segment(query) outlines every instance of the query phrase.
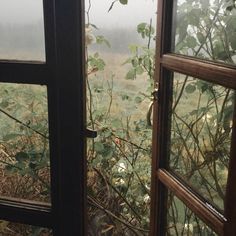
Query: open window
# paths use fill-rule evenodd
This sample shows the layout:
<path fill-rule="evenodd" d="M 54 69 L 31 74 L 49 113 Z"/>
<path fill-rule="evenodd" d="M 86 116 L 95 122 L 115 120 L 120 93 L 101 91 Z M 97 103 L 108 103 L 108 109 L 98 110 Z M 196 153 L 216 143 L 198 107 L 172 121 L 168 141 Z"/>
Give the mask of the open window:
<path fill-rule="evenodd" d="M 43 1 L 39 0 L 33 1 L 12 1 L 0 1 L 1 15 L 0 57 L 1 121 L 1 152 L 0 156 L 1 168 L 0 216 L 2 235 L 17 235 L 21 233 L 25 235 L 85 235 L 84 220 L 85 211 L 84 178 L 85 174 L 84 151 L 84 87 L 83 29 L 84 25 L 83 16 L 83 1 Z"/>
<path fill-rule="evenodd" d="M 234 183 L 235 175 L 235 137 L 236 133 L 235 108 L 236 71 L 235 64 L 235 1 L 204 1 L 180 0 L 170 1 L 158 0 L 158 6 L 156 68 L 156 89 L 154 93 L 153 142 L 152 148 L 151 227 L 150 235 L 179 235 L 183 233 L 199 235 L 236 235 L 235 219 L 236 215 Z M 15 233 L 16 227 L 24 228 L 26 235 L 34 232 L 58 235 L 87 235 L 86 210 L 86 179 L 85 136 L 89 133 L 85 131 L 85 96 L 84 19 L 84 10 L 83 1 L 68 0 L 46 1 L 37 1 L 35 9 L 40 11 L 41 20 L 36 29 L 31 25 L 14 31 L 14 35 L 27 28 L 36 32 L 37 37 L 32 39 L 32 34 L 18 36 L 24 41 L 19 40 L 16 49 L 9 46 L 8 50 L 4 51 L 9 42 L 3 41 L 4 46 L 0 49 L 0 89 L 2 97 L 0 103 L 0 119 L 6 119 L 3 129 L 1 120 L 0 171 L 9 182 L 1 183 L 0 198 L 0 220 Z M 10 6 L 2 13 L 11 12 L 21 13 L 32 3 L 27 0 L 17 9 L 17 2 L 12 0 Z M 41 42 L 38 55 L 21 54 L 35 39 Z M 16 184 L 15 191 L 6 191 L 10 183 L 14 186 L 16 180 L 24 184 L 20 190 Z M 46 101 L 43 105 L 32 99 L 35 93 Z M 22 99 L 21 90 L 28 95 L 28 99 Z M 39 114 L 41 110 L 47 111 L 45 118 Z M 26 109 L 23 117 L 18 114 L 22 109 Z M 19 107 L 15 107 L 16 99 L 22 103 Z M 40 171 L 34 167 L 39 164 L 43 167 Z M 2 32 L 11 29 L 0 26 Z M 21 193 L 24 189 L 31 194 Z M 35 14 L 31 11 L 29 17 Z M 51 174 L 45 175 L 45 170 Z"/>
<path fill-rule="evenodd" d="M 234 145 L 235 139 L 235 90 L 236 86 L 235 47 L 233 37 L 235 38 L 235 16 L 234 3 L 225 1 L 165 1 L 159 0 L 158 5 L 157 47 L 156 62 L 156 85 L 159 89 L 154 108 L 152 194 L 151 235 L 235 235 L 235 218 L 236 210 L 233 203 L 235 199 L 234 181 L 235 177 L 235 149 Z"/>

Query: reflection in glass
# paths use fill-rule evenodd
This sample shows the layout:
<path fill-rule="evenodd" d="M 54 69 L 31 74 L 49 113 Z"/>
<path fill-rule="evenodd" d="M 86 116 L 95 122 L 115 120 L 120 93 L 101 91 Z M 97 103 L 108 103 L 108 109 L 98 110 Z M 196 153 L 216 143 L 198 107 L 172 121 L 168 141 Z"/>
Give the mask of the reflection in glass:
<path fill-rule="evenodd" d="M 203 0 L 192 1 L 188 0 L 178 0 L 177 3 L 176 12 L 174 12 L 174 27 L 173 32 L 175 32 L 173 36 L 175 41 L 173 47 L 174 52 L 190 56 L 232 64 L 236 64 L 236 11 L 234 1 L 220 0 L 222 1 Z"/>
<path fill-rule="evenodd" d="M 50 174 L 49 151 L 48 128 L 48 122 L 47 89 L 45 86 L 1 83 L 0 86 L 0 196 L 18 198 L 29 200 L 48 202 L 50 201 Z"/>
<path fill-rule="evenodd" d="M 43 8 L 43 0 L 0 0 L 0 59 L 5 59 L 28 60 L 45 61 L 45 52 L 44 31 Z"/>
<path fill-rule="evenodd" d="M 2 220 L 0 220 L 0 235 L 3 236 L 53 236 L 52 230 L 45 228 L 40 228 L 42 227 L 28 225 L 10 222 Z"/>
<path fill-rule="evenodd" d="M 167 206 L 168 204 L 167 215 L 167 223 L 166 236 L 215 236 L 218 235 L 214 232 L 202 221 L 183 203 L 176 197 L 171 193 L 169 193 Z"/>
<path fill-rule="evenodd" d="M 197 192 L 220 209 L 224 211 L 224 199 L 227 180 L 231 141 L 233 111 L 235 98 L 234 91 L 221 86 L 210 83 L 180 74 L 175 73 L 173 83 L 173 100 L 171 126 L 171 141 L 170 168 L 183 179 L 189 183 Z"/>

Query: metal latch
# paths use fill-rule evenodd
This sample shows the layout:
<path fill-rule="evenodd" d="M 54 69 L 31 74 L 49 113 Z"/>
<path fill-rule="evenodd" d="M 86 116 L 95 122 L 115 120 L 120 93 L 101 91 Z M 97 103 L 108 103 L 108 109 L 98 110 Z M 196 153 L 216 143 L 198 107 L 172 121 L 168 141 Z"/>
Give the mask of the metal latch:
<path fill-rule="evenodd" d="M 85 136 L 88 138 L 96 138 L 97 136 L 97 131 L 86 128 L 85 131 Z"/>
<path fill-rule="evenodd" d="M 152 113 L 154 102 L 158 100 L 158 89 L 157 86 L 151 94 L 152 96 L 152 100 L 150 104 L 149 105 L 146 117 L 147 123 L 148 126 L 152 126 L 152 122 L 151 119 Z"/>

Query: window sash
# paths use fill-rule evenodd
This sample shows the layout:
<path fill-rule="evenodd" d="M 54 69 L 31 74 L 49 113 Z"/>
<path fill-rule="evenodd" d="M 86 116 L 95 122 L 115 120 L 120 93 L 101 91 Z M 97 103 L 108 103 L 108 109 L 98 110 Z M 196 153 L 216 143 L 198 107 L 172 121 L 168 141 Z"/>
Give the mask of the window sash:
<path fill-rule="evenodd" d="M 236 201 L 236 195 L 233 184 L 236 177 L 235 171 L 236 165 L 235 155 L 236 151 L 235 144 L 231 146 L 231 154 L 230 163 L 225 201 L 225 214 L 226 220 L 203 203 L 188 187 L 185 183 L 178 181 L 171 173 L 166 170 L 167 165 L 166 161 L 168 156 L 168 140 L 170 139 L 168 129 L 170 128 L 169 113 L 171 105 L 169 101 L 172 93 L 171 77 L 172 72 L 177 72 L 191 76 L 229 88 L 236 89 L 236 67 L 186 56 L 178 55 L 171 53 L 172 18 L 171 13 L 175 7 L 175 1 L 170 1 L 158 0 L 158 7 L 157 32 L 155 82 L 159 87 L 159 96 L 158 101 L 154 102 L 153 144 L 152 165 L 152 187 L 151 194 L 152 198 L 151 207 L 151 228 L 150 235 L 164 235 L 166 222 L 166 211 L 167 189 L 171 190 L 178 197 L 197 215 L 216 232 L 220 235 L 232 235 L 236 234 L 236 228 L 234 220 L 236 216 L 236 207 L 232 203 Z M 236 116 L 234 111 L 233 131 L 232 138 L 232 144 L 236 141 Z"/>
<path fill-rule="evenodd" d="M 84 32 L 84 5 L 83 1 L 69 0 L 43 0 L 44 15 L 46 63 L 32 61 L 0 60 L 0 82 L 36 84 L 47 86 L 48 96 L 48 106 L 50 142 L 51 184 L 51 200 L 52 204 L 35 204 L 29 201 L 23 202 L 8 198 L 4 199 L 0 197 L 0 218 L 4 220 L 52 228 L 54 236 L 59 235 L 86 235 L 86 196 L 85 191 L 86 187 L 85 130 L 85 85 Z"/>

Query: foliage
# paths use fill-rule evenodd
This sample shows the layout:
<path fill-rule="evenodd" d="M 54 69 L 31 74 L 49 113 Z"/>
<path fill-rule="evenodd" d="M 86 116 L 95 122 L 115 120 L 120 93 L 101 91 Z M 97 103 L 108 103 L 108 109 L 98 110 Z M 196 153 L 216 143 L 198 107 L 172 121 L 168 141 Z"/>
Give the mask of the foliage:
<path fill-rule="evenodd" d="M 146 121 L 145 115 L 138 115 L 140 104 L 150 102 L 148 87 L 151 87 L 154 70 L 154 50 L 150 46 L 155 34 L 154 29 L 151 24 L 141 23 L 137 28 L 137 32 L 145 39 L 147 39 L 147 46 L 139 45 L 130 45 L 130 56 L 123 64 L 123 66 L 128 65 L 130 68 L 126 75 L 126 79 L 134 81 L 138 76 L 147 75 L 149 86 L 144 86 L 142 91 L 129 91 L 126 89 L 123 91 L 118 87 L 114 85 L 119 75 L 110 75 L 110 78 L 103 78 L 102 70 L 106 70 L 105 62 L 103 67 L 99 67 L 99 63 L 90 63 L 95 60 L 95 54 L 88 52 L 87 62 L 88 66 L 87 91 L 88 114 L 87 125 L 98 131 L 98 137 L 94 140 L 89 141 L 87 156 L 88 162 L 88 192 L 89 214 L 89 235 L 98 235 L 102 232 L 106 232 L 106 235 L 147 235 L 149 226 L 150 186 L 150 182 L 151 170 L 150 166 L 151 146 L 151 130 Z"/>
<path fill-rule="evenodd" d="M 173 91 L 171 116 L 170 167 L 181 179 L 189 184 L 196 192 L 200 193 L 209 204 L 220 212 L 223 210 L 223 202 L 227 180 L 232 124 L 232 116 L 235 97 L 234 92 L 229 89 L 194 78 L 178 74 L 173 74 Z M 176 20 L 175 37 L 173 49 L 176 53 L 229 64 L 235 64 L 235 19 L 234 1 L 214 1 L 191 0 L 178 2 Z M 100 134 L 94 145 L 93 162 L 99 170 L 111 186 L 116 187 L 114 197 L 108 198 L 117 200 L 117 196 L 127 191 L 127 181 L 129 184 L 131 169 L 142 177 L 132 181 L 133 186 L 143 178 L 147 177 L 147 173 L 141 171 L 144 169 L 148 170 L 148 158 L 140 159 L 130 166 L 130 162 L 137 159 L 132 154 L 127 143 L 133 143 L 138 144 L 143 138 L 151 140 L 151 133 L 143 119 L 133 122 L 139 126 L 132 130 L 131 116 L 126 122 L 116 113 L 114 120 L 109 108 L 103 112 L 97 105 L 94 109 L 96 115 L 93 121 L 99 121 L 99 126 L 93 125 L 100 130 Z M 135 81 L 139 76 L 146 74 L 150 80 L 146 81 L 150 83 L 144 97 L 148 97 L 152 86 L 154 67 L 154 50 L 150 45 L 155 36 L 153 28 L 151 23 L 140 23 L 137 27 L 137 33 L 147 42 L 146 46 L 142 45 L 130 45 L 129 49 L 131 55 L 122 65 L 131 65 L 126 75 L 126 79 Z M 138 222 L 140 214 L 144 218 L 148 218 L 148 211 L 145 216 L 141 209 L 146 206 L 142 205 L 134 210 L 139 212 L 138 216 L 128 207 L 130 203 L 134 204 L 140 200 L 131 196 L 141 196 L 143 200 L 148 193 L 149 185 L 145 183 L 144 191 L 128 186 L 129 195 L 122 195 L 121 204 L 115 206 L 109 202 L 105 207 L 117 215 L 127 219 L 136 219 L 134 226 L 148 227 L 148 223 Z M 178 228 L 185 229 L 195 224 L 196 217 L 187 217 L 189 211 L 185 210 L 185 215 L 182 219 L 178 218 L 178 212 L 184 211 L 173 196 L 170 200 L 168 215 L 168 224 L 172 225 L 172 229 L 167 231 L 169 235 L 182 235 Z M 108 230 L 115 234 L 121 234 L 117 220 L 108 222 L 104 219 L 101 223 L 114 226 Z M 114 90 L 109 86 L 99 90 L 101 98 L 106 92 L 111 100 L 107 106 L 113 102 Z M 199 220 L 194 230 L 204 229 L 208 234 L 214 234 Z M 132 102 L 132 96 L 127 92 L 122 94 L 122 100 Z M 148 157 L 150 151 L 143 153 L 144 157 Z M 105 192 L 112 191 L 107 186 Z M 100 188 L 107 184 L 103 181 Z M 129 214 L 125 215 L 127 207 Z M 117 146 L 121 153 L 117 153 Z M 145 168 L 140 169 L 140 165 Z M 173 226 L 171 222 L 176 222 Z M 95 196 L 99 195 L 97 191 Z"/>
<path fill-rule="evenodd" d="M 170 167 L 180 179 L 189 184 L 194 191 L 201 195 L 204 201 L 219 212 L 223 212 L 227 180 L 232 130 L 232 120 L 234 108 L 235 95 L 233 90 L 211 83 L 206 82 L 202 80 L 174 73 L 173 78 L 173 90 L 172 107 L 171 111 L 172 115 L 171 120 Z M 236 60 L 235 42 L 235 16 L 234 1 L 192 1 L 179 1 L 177 8 L 175 39 L 173 49 L 176 53 L 229 64 L 235 64 Z M 199 232 L 209 235 L 216 235 L 208 228 L 198 219 L 186 207 L 181 205 L 178 199 L 172 197 L 170 193 L 168 217 L 168 235 L 183 235 L 188 230 L 187 235 Z M 178 215 L 185 208 L 183 218 Z"/>
<path fill-rule="evenodd" d="M 137 32 L 143 40 L 143 45 L 129 43 L 129 58 L 121 65 L 127 69 L 125 77 L 132 87 L 138 80 L 143 78 L 143 88 L 139 91 L 124 89 L 116 86 L 116 82 L 121 76 L 115 72 L 104 76 L 108 64 L 98 52 L 90 52 L 89 47 L 93 43 L 106 45 L 108 48 L 113 47 L 103 35 L 95 35 L 94 31 L 99 32 L 99 29 L 88 21 L 86 29 L 87 103 L 87 125 L 98 131 L 98 137 L 94 140 L 89 140 L 87 153 L 88 171 L 88 211 L 89 235 L 147 235 L 149 230 L 151 151 L 151 142 L 152 130 L 147 124 L 144 113 L 140 107 L 146 108 L 151 99 L 151 92 L 153 85 L 155 48 L 154 50 L 155 32 L 151 22 L 147 23 L 143 22 L 137 26 Z M 200 193 L 205 201 L 220 212 L 224 210 L 223 202 L 227 179 L 231 136 L 232 132 L 232 117 L 235 98 L 234 91 L 196 78 L 174 73 L 172 77 L 173 87 L 172 106 L 170 110 L 171 120 L 169 166 L 178 177 L 189 184 L 196 192 Z M 1 172 L 4 177 L 4 182 L 0 194 L 6 196 L 42 201 L 49 201 L 50 197 L 47 105 L 46 88 L 23 85 L 11 85 L 5 84 L 0 87 L 0 117 L 3 121 L 0 125 L 0 158 Z M 175 26 L 173 49 L 175 53 L 212 61 L 234 65 L 236 56 L 236 12 L 234 0 L 184 0 L 178 2 L 175 20 Z M 191 226 L 195 230 L 204 229 L 210 236 L 215 234 L 201 222 L 169 192 L 168 205 L 168 235 L 180 235 L 189 234 Z M 126 6 L 129 0 L 116 0 L 111 3 L 110 12 L 116 2 Z"/>

